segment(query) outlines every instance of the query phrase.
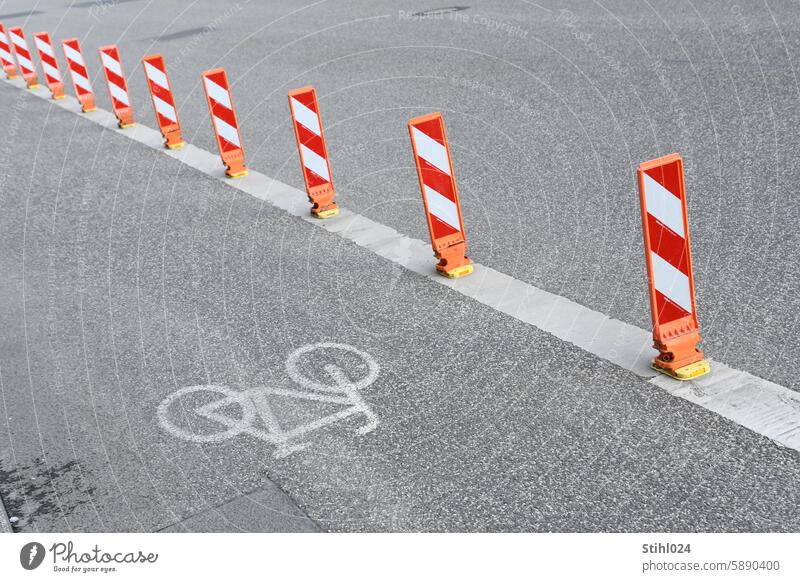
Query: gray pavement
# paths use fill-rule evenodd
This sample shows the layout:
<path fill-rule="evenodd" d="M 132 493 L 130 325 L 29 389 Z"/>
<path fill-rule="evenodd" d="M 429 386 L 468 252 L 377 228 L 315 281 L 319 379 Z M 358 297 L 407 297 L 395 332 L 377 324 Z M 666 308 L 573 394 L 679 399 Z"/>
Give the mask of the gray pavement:
<path fill-rule="evenodd" d="M 250 162 L 268 175 L 299 186 L 301 182 L 286 101 L 287 90 L 310 83 L 319 89 L 338 188 L 347 207 L 418 239 L 426 236 L 405 125 L 409 117 L 439 109 L 446 115 L 473 254 L 481 263 L 640 327 L 648 325 L 635 168 L 641 161 L 678 150 L 685 156 L 700 316 L 706 349 L 715 358 L 797 390 L 797 365 L 788 348 L 798 331 L 797 206 L 793 187 L 797 183 L 798 15 L 796 4 L 787 0 L 756 8 L 729 1 L 653 6 L 635 2 L 596 6 L 580 2 L 477 1 L 461 12 L 419 20 L 410 14 L 440 5 L 394 1 L 197 3 L 99 0 L 95 2 L 37 2 L 35 16 L 7 19 L 30 30 L 49 29 L 55 38 L 81 37 L 102 105 L 108 108 L 96 47 L 118 41 L 139 116 L 154 126 L 139 60 L 146 53 L 165 54 L 190 141 L 208 150 L 214 147 L 199 75 L 205 69 L 225 65 L 232 80 Z M 30 3 L 5 1 L 0 13 L 22 13 Z"/>
<path fill-rule="evenodd" d="M 24 531 L 296 530 L 753 531 L 797 531 L 800 521 L 799 455 L 649 385 L 633 375 L 282 213 L 138 144 L 0 83 L 3 141 L 0 198 L 0 385 L 6 426 L 0 432 L 0 494 Z M 715 358 L 797 390 L 795 363 L 787 351 L 797 326 L 796 79 L 798 11 L 791 3 L 750 10 L 723 3 L 657 11 L 629 2 L 606 9 L 564 3 L 476 2 L 456 18 L 408 19 L 405 13 L 435 7 L 393 2 L 287 3 L 191 4 L 141 1 L 117 3 L 36 3 L 31 18 L 2 16 L 30 8 L 23 2 L 0 2 L 0 19 L 59 37 L 80 36 L 92 70 L 99 71 L 95 46 L 119 41 L 140 120 L 154 126 L 137 60 L 149 52 L 165 53 L 190 142 L 214 149 L 198 73 L 221 63 L 229 70 L 251 165 L 285 182 L 301 185 L 285 100 L 286 90 L 311 82 L 319 88 L 340 198 L 347 207 L 417 238 L 426 238 L 405 124 L 412 115 L 440 109 L 446 114 L 472 250 L 479 262 L 638 326 L 649 324 L 634 169 L 640 160 L 677 150 L 685 156 L 701 321 L 707 351 Z M 357 414 L 310 434 L 306 449 L 276 458 L 276 446 L 250 434 L 210 443 L 189 442 L 164 430 L 157 415 L 164 398 L 188 385 L 215 384 L 242 390 L 287 385 L 286 358 L 298 347 L 321 342 L 347 343 L 369 354 L 381 366 L 377 379 L 360 393 L 379 424 L 365 435 Z M 279 419 L 302 425 L 324 405 L 291 401 L 275 404 Z M 208 404 L 200 399 L 170 410 L 175 422 L 209 434 L 187 406 Z M 358 364 L 344 359 L 338 366 L 357 376 Z M 98 103 L 109 107 L 98 76 Z"/>
<path fill-rule="evenodd" d="M 186 529 L 258 529 L 247 506 L 236 502 L 251 491 L 276 486 L 299 507 L 287 513 L 284 499 L 266 507 L 279 517 L 306 514 L 324 530 L 746 530 L 795 531 L 798 525 L 800 457 L 748 431 L 650 386 L 636 376 L 396 266 L 152 151 L 6 85 L 0 92 L 5 110 L 23 93 L 20 135 L 69 136 L 66 140 L 21 140 L 14 176 L 37 176 L 4 188 L 2 227 L 3 313 L 2 378 L 8 437 L 3 446 L 4 500 L 21 519 L 20 530 L 161 530 L 181 521 Z M 366 351 L 380 367 L 377 379 L 363 390 L 363 398 L 378 420 L 376 429 L 362 436 L 363 419 L 355 415 L 307 436 L 305 449 L 276 458 L 276 446 L 249 434 L 203 444 L 177 438 L 158 423 L 159 405 L 177 389 L 206 383 L 239 389 L 291 385 L 284 367 L 288 355 L 299 346 L 332 340 Z M 205 395 L 170 407 L 174 422 L 199 434 L 213 434 L 191 411 L 213 399 Z M 289 399 L 274 405 L 281 422 L 300 423 L 321 411 Z M 353 381 L 362 374 L 356 361 L 337 361 Z M 226 413 L 239 417 L 235 402 Z"/>

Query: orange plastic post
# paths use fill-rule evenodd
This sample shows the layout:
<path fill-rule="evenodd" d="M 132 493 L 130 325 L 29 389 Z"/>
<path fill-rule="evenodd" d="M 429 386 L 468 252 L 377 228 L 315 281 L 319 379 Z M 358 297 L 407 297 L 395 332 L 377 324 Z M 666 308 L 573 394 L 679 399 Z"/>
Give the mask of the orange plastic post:
<path fill-rule="evenodd" d="M 38 32 L 33 35 L 35 43 L 46 82 L 49 89 L 54 100 L 59 100 L 65 97 L 63 80 L 59 69 L 51 39 L 47 32 Z"/>
<path fill-rule="evenodd" d="M 62 47 L 73 84 L 74 90 L 85 114 L 96 110 L 94 99 L 94 94 L 79 41 L 75 38 L 62 40 Z"/>
<path fill-rule="evenodd" d="M 2 22 L 0 22 L 0 62 L 7 77 L 10 81 L 19 77 L 12 53 L 12 49 L 6 31 Z"/>
<path fill-rule="evenodd" d="M 135 126 L 132 104 L 118 49 L 116 45 L 107 45 L 98 49 L 114 113 L 118 120 L 118 126 L 123 129 Z"/>
<path fill-rule="evenodd" d="M 439 112 L 411 119 L 408 125 L 433 251 L 439 262 L 436 267 L 441 274 L 451 278 L 461 277 L 470 274 L 473 270 L 473 263 L 466 255 L 466 238 L 457 187 L 455 181 L 449 145 L 442 116 Z"/>
<path fill-rule="evenodd" d="M 696 309 L 683 165 L 680 155 L 676 153 L 639 164 L 638 177 L 653 329 L 654 347 L 660 352 L 652 364 L 654 369 L 681 380 L 696 378 L 710 372 L 710 366 L 697 344 L 701 341 Z"/>
<path fill-rule="evenodd" d="M 9 27 L 8 34 L 16 56 L 17 63 L 24 79 L 29 89 L 34 89 L 39 87 L 38 78 L 33 61 L 33 57 L 30 51 L 22 28 L 20 27 Z"/>
<path fill-rule="evenodd" d="M 238 123 L 233 104 L 225 69 L 219 68 L 203 72 L 201 76 L 206 94 L 209 109 L 221 157 L 226 167 L 226 176 L 233 178 L 245 177 L 248 173 L 244 161 L 244 153 Z"/>
<path fill-rule="evenodd" d="M 318 218 L 329 218 L 340 213 L 334 198 L 336 194 L 332 179 L 326 141 L 315 89 L 309 86 L 293 90 L 288 93 L 288 98 L 304 179 L 309 200 L 312 204 L 311 214 Z"/>
<path fill-rule="evenodd" d="M 159 54 L 155 54 L 143 57 L 142 61 L 150 92 L 153 106 L 160 130 L 165 140 L 165 146 L 169 149 L 176 149 L 184 146 L 185 142 L 182 138 L 181 128 L 173 95 L 163 56 Z"/>

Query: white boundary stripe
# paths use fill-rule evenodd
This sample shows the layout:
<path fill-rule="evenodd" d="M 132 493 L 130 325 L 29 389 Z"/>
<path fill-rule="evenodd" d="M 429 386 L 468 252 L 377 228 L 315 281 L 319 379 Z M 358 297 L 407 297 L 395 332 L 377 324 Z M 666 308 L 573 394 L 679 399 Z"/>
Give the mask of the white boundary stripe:
<path fill-rule="evenodd" d="M 445 147 L 424 133 L 412 126 L 412 131 L 414 136 L 414 140 L 417 155 L 425 160 L 446 174 L 451 175 L 446 151 Z"/>
<path fill-rule="evenodd" d="M 712 362 L 713 373 L 698 380 L 681 382 L 657 373 L 649 368 L 649 361 L 657 354 L 652 348 L 652 333 L 612 318 L 477 263 L 473 275 L 462 279 L 448 279 L 434 272 L 430 259 L 430 244 L 402 235 L 393 229 L 340 207 L 340 216 L 335 220 L 321 221 L 309 215 L 306 193 L 251 169 L 248 177 L 233 181 L 225 177 L 219 166 L 219 156 L 190 144 L 180 150 L 163 149 L 163 138 L 160 131 L 138 124 L 136 128 L 121 134 L 217 179 L 222 183 L 266 202 L 312 225 L 350 241 L 454 291 L 544 331 L 632 372 L 664 390 L 727 418 L 786 447 L 800 451 L 800 393 L 717 362 Z M 80 115 L 80 104 L 73 98 L 52 102 L 48 90 L 25 91 L 72 113 Z M 110 131 L 119 131 L 116 116 L 99 108 L 96 115 L 81 118 L 100 125 Z M 8 84 L 24 90 L 24 81 L 3 79 Z"/>
<path fill-rule="evenodd" d="M 321 131 L 318 117 L 316 113 L 293 97 L 291 97 L 292 105 L 292 109 L 296 121 L 315 134 L 321 137 Z"/>
<path fill-rule="evenodd" d="M 458 215 L 458 210 L 456 204 L 437 191 L 423 184 L 428 209 L 430 213 L 449 225 L 458 231 L 461 231 Z"/>
<path fill-rule="evenodd" d="M 169 91 L 168 83 L 166 75 L 161 71 L 146 61 L 144 63 L 147 76 L 152 82 L 165 90 Z"/>
<path fill-rule="evenodd" d="M 685 239 L 682 204 L 679 198 L 674 195 L 655 180 L 643 172 L 643 178 L 645 194 L 646 211 L 672 231 Z"/>

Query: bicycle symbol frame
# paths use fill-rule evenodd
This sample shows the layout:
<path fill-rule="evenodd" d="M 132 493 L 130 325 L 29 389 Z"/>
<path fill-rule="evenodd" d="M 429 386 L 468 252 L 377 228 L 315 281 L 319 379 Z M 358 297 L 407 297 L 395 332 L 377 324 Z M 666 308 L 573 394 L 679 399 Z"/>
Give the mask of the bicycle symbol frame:
<path fill-rule="evenodd" d="M 347 344 L 325 342 L 306 345 L 291 353 L 286 362 L 286 371 L 290 379 L 300 387 L 272 386 L 254 387 L 243 391 L 220 385 L 201 385 L 182 388 L 169 395 L 158 407 L 158 416 L 161 426 L 173 436 L 196 443 L 217 443 L 242 435 L 248 435 L 276 446 L 275 457 L 281 458 L 310 446 L 303 438 L 311 433 L 355 415 L 363 415 L 367 422 L 355 431 L 360 435 L 368 434 L 378 426 L 378 419 L 358 392 L 377 380 L 380 367 L 370 355 Z M 299 364 L 302 358 L 318 350 L 341 350 L 357 355 L 367 370 L 367 375 L 353 382 L 336 364 L 322 366 L 333 382 L 329 385 L 307 377 L 301 372 Z M 282 396 L 302 401 L 335 404 L 345 406 L 340 410 L 289 429 L 284 428 L 269 402 L 269 396 Z M 209 392 L 219 395 L 217 399 L 190 410 L 184 407 L 185 412 L 218 424 L 225 428 L 216 432 L 199 434 L 178 425 L 171 419 L 170 408 L 190 394 Z M 234 405 L 242 412 L 237 418 L 222 412 Z M 265 428 L 257 427 L 259 419 Z"/>

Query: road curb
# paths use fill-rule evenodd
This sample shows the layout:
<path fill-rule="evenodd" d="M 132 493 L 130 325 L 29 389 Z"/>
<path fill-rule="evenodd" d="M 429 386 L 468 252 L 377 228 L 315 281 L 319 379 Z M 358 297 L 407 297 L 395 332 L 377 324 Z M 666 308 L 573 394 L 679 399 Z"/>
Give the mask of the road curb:
<path fill-rule="evenodd" d="M 0 533 L 14 533 L 7 513 L 1 496 L 0 497 Z"/>
<path fill-rule="evenodd" d="M 223 183 L 332 234 L 336 235 L 427 279 L 547 333 L 634 374 L 675 396 L 682 398 L 730 420 L 783 446 L 800 452 L 800 395 L 788 388 L 712 360 L 714 373 L 685 383 L 654 371 L 649 364 L 656 353 L 652 347 L 652 332 L 626 323 L 478 263 L 474 263 L 474 274 L 464 279 L 449 279 L 438 274 L 429 260 L 431 244 L 403 235 L 392 228 L 341 207 L 337 220 L 320 220 L 310 216 L 306 193 L 251 169 L 248 177 L 231 181 L 221 170 L 219 156 L 190 144 L 179 150 L 166 150 L 161 132 L 138 123 L 135 129 L 125 132 L 126 137 L 162 153 Z M 71 98 L 53 102 L 47 89 L 28 91 L 22 78 L 6 83 L 72 113 L 80 114 L 81 109 L 77 101 Z M 115 133 L 121 133 L 115 115 L 98 108 L 87 120 Z M 734 396 L 736 405 L 729 404 Z"/>

